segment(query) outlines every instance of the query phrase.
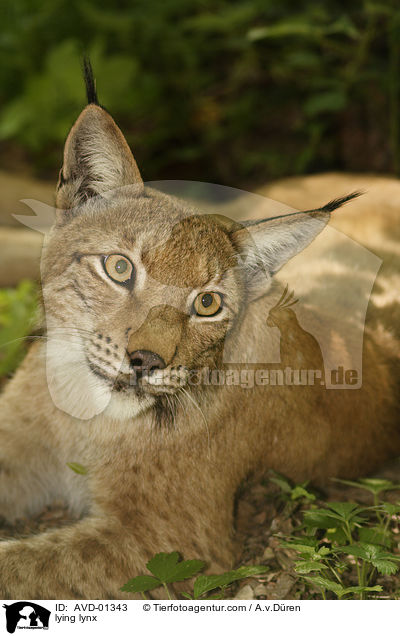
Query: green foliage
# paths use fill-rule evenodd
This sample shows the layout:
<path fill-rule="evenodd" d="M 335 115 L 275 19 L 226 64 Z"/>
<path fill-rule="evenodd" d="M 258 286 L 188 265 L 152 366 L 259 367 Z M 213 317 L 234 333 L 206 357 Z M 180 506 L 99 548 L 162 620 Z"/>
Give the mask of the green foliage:
<path fill-rule="evenodd" d="M 325 590 L 332 592 L 336 595 L 339 600 L 346 596 L 351 596 L 354 598 L 356 594 L 362 594 L 374 592 L 381 592 L 383 588 L 379 585 L 373 586 L 353 586 L 345 587 L 339 583 L 327 578 L 318 575 L 313 577 L 304 577 L 310 584 L 319 588 L 323 595 Z"/>
<path fill-rule="evenodd" d="M 314 501 L 316 497 L 313 493 L 307 490 L 308 482 L 303 482 L 302 484 L 294 485 L 283 475 L 270 469 L 270 481 L 278 486 L 282 490 L 281 495 L 284 500 L 293 502 L 299 500 L 305 500 Z"/>
<path fill-rule="evenodd" d="M 237 184 L 261 181 L 284 174 L 334 168 L 400 171 L 400 6 L 393 0 L 378 3 L 362 0 L 345 4 L 337 0 L 301 0 L 295 5 L 287 0 L 277 4 L 274 0 L 190 0 L 159 0 L 116 3 L 112 0 L 69 2 L 65 0 L 3 0 L 0 10 L 0 55 L 5 62 L 0 67 L 0 138 L 28 150 L 40 171 L 55 173 L 60 163 L 60 146 L 73 119 L 85 103 L 79 60 L 84 49 L 92 56 L 101 102 L 112 112 L 125 131 L 141 165 L 145 166 L 147 179 L 184 177 Z"/>
<path fill-rule="evenodd" d="M 24 356 L 26 351 L 26 338 L 33 328 L 37 305 L 37 290 L 35 284 L 29 281 L 22 281 L 17 288 L 8 288 L 0 289 L 0 377 L 1 377 L 14 371 Z"/>
<path fill-rule="evenodd" d="M 80 464 L 75 462 L 68 462 L 67 465 L 71 470 L 77 474 L 82 475 L 86 475 L 88 472 L 87 468 Z"/>
<path fill-rule="evenodd" d="M 170 553 L 157 553 L 147 564 L 147 568 L 154 576 L 144 575 L 136 576 L 125 584 L 121 589 L 123 592 L 140 593 L 145 599 L 145 593 L 160 586 L 164 587 L 168 598 L 172 598 L 167 584 L 179 582 L 190 579 L 206 567 L 206 562 L 198 560 L 180 560 L 177 552 Z M 194 599 L 204 598 L 210 591 L 218 589 L 222 592 L 233 582 L 252 576 L 256 576 L 265 572 L 267 568 L 263 566 L 244 566 L 235 570 L 219 575 L 200 575 L 194 582 L 193 595 L 184 594 L 185 598 Z"/>
<path fill-rule="evenodd" d="M 382 549 L 377 545 L 359 542 L 358 544 L 353 544 L 346 546 L 341 546 L 340 551 L 351 555 L 367 563 L 370 563 L 374 567 L 382 574 L 394 574 L 398 569 L 397 561 L 400 561 L 400 555 L 395 555 Z"/>
<path fill-rule="evenodd" d="M 195 560 L 179 561 L 179 555 L 176 551 L 170 554 L 162 553 L 158 554 L 147 563 L 147 568 L 163 583 L 171 583 L 185 580 L 193 576 L 202 569 L 204 568 L 204 562 L 199 560 Z"/>
<path fill-rule="evenodd" d="M 378 495 L 393 490 L 400 490 L 400 485 L 387 480 L 373 479 L 361 479 L 357 481 L 335 480 L 350 486 L 365 490 L 373 495 L 375 505 L 366 507 L 352 502 L 328 502 L 322 507 L 318 507 L 314 504 L 308 504 L 308 509 L 302 511 L 302 525 L 291 535 L 280 541 L 280 548 L 297 552 L 293 570 L 312 587 L 319 590 L 324 599 L 330 594 L 340 598 L 367 598 L 383 589 L 381 585 L 371 585 L 379 575 L 391 576 L 397 573 L 400 563 L 397 538 L 400 503 L 381 502 Z M 282 496 L 287 498 L 287 483 L 281 480 Z M 359 585 L 348 585 L 355 577 Z"/>
<path fill-rule="evenodd" d="M 169 598 L 171 598 L 167 584 L 186 580 L 191 578 L 206 566 L 205 562 L 198 560 L 179 560 L 179 555 L 177 551 L 170 553 L 157 553 L 147 564 L 147 568 L 154 576 L 143 575 L 134 577 L 121 588 L 122 591 L 131 593 L 140 592 L 144 597 L 144 593 L 158 587 L 163 585 Z"/>
<path fill-rule="evenodd" d="M 218 589 L 223 591 L 234 582 L 252 576 L 258 576 L 264 573 L 267 568 L 263 566 L 243 566 L 235 570 L 230 571 L 220 575 L 210 575 L 208 576 L 202 575 L 197 578 L 194 584 L 194 590 L 193 599 L 199 599 L 211 591 Z"/>
<path fill-rule="evenodd" d="M 142 575 L 136 577 L 132 579 L 121 588 L 121 591 L 133 593 L 142 593 L 142 596 L 146 592 L 158 587 L 162 585 L 162 581 L 155 577 L 148 575 Z"/>
<path fill-rule="evenodd" d="M 304 512 L 304 524 L 312 531 L 319 528 L 338 528 L 342 527 L 353 531 L 355 527 L 359 527 L 364 520 L 361 514 L 365 509 L 360 507 L 356 504 L 349 502 L 331 502 L 324 508 L 317 508 Z"/>
<path fill-rule="evenodd" d="M 390 491 L 400 489 L 400 484 L 395 484 L 389 480 L 374 478 L 362 478 L 357 481 L 353 481 L 340 479 L 335 479 L 334 481 L 350 486 L 365 490 L 371 493 L 374 497 L 374 502 L 376 502 L 375 497 L 381 493 Z M 389 503 L 384 505 L 390 505 Z"/>

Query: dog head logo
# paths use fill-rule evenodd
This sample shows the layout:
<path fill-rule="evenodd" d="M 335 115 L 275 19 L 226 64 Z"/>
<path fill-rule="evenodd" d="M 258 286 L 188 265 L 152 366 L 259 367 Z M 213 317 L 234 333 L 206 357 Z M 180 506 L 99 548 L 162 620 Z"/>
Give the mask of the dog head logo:
<path fill-rule="evenodd" d="M 5 604 L 3 606 L 6 611 L 6 625 L 8 633 L 14 633 L 16 629 L 48 629 L 49 620 L 51 612 L 45 608 L 32 602 L 20 601 L 9 605 Z"/>

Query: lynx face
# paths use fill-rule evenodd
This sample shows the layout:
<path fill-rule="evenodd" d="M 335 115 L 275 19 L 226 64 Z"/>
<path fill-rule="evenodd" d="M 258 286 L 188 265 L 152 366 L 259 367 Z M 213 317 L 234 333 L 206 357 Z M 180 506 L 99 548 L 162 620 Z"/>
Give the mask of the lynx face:
<path fill-rule="evenodd" d="M 83 390 L 86 394 L 83 404 L 98 403 L 99 410 L 103 410 L 105 399 L 112 397 L 108 411 L 116 417 L 129 417 L 155 404 L 158 396 L 177 392 L 187 384 L 189 370 L 215 366 L 226 335 L 238 320 L 243 284 L 237 264 L 237 251 L 227 232 L 218 222 L 196 215 L 172 198 L 153 191 L 143 191 L 135 195 L 135 189 L 127 187 L 113 194 L 112 201 L 97 197 L 88 201 L 67 225 L 56 226 L 53 230 L 43 262 L 43 288 L 49 336 L 48 352 L 53 374 L 61 379 L 60 391 L 65 394 L 65 386 L 69 386 L 76 401 Z"/>
<path fill-rule="evenodd" d="M 215 215 L 202 215 L 176 199 L 145 187 L 131 153 L 121 133 L 109 115 L 101 107 L 91 104 L 82 112 L 67 138 L 57 196 L 57 221 L 48 239 L 42 262 L 43 295 L 47 322 L 47 380 L 53 400 L 59 408 L 81 419 L 88 419 L 100 413 L 116 419 L 130 418 L 147 409 L 165 407 L 171 395 L 185 389 L 192 372 L 218 366 L 226 336 L 238 326 L 249 302 L 267 290 L 273 274 L 289 259 L 305 247 L 327 224 L 330 211 L 347 199 L 336 201 L 319 210 L 248 224 L 247 229 Z"/>

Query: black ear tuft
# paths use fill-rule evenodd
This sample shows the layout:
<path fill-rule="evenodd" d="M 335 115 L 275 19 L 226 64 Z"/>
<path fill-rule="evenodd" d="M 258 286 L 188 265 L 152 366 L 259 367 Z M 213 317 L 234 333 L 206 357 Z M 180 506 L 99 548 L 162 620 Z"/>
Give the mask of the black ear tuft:
<path fill-rule="evenodd" d="M 335 199 L 331 201 L 319 209 L 318 211 L 325 212 L 332 212 L 340 207 L 344 204 L 364 194 L 362 191 L 356 191 L 352 193 Z"/>
<path fill-rule="evenodd" d="M 93 75 L 93 71 L 89 57 L 85 55 L 83 58 L 83 73 L 86 89 L 87 98 L 88 104 L 92 104 L 99 105 L 96 89 L 96 83 Z"/>

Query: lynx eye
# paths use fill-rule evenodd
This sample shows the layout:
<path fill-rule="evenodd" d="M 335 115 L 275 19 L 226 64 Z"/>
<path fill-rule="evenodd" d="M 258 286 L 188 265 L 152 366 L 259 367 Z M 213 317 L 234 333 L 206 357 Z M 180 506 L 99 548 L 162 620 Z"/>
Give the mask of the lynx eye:
<path fill-rule="evenodd" d="M 201 292 L 195 299 L 193 305 L 194 312 L 199 316 L 210 317 L 216 315 L 221 309 L 223 304 L 223 300 L 222 295 L 217 292 Z"/>
<path fill-rule="evenodd" d="M 134 269 L 132 263 L 126 257 L 117 254 L 113 254 L 108 256 L 104 258 L 103 264 L 105 271 L 110 278 L 116 282 L 120 284 L 126 285 L 130 283 L 132 279 Z"/>

